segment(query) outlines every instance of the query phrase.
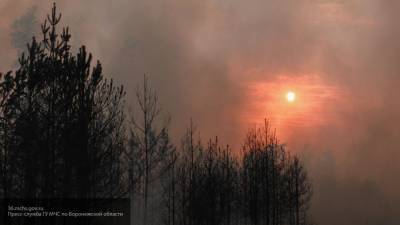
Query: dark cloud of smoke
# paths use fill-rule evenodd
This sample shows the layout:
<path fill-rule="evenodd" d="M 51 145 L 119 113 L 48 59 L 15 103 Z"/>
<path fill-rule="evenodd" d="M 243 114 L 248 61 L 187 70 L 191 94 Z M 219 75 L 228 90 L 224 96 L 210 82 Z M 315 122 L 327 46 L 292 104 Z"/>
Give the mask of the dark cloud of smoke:
<path fill-rule="evenodd" d="M 242 121 L 242 114 L 249 114 L 251 98 L 248 91 L 250 82 L 273 82 L 281 73 L 294 77 L 304 74 L 315 74 L 329 86 L 336 87 L 346 93 L 341 101 L 324 102 L 324 108 L 340 122 L 316 127 L 293 127 L 287 140 L 289 146 L 302 154 L 314 182 L 314 196 L 312 206 L 313 219 L 320 224 L 336 225 L 347 224 L 398 224 L 400 202 L 398 173 L 400 169 L 400 130 L 399 125 L 400 105 L 397 92 L 399 84 L 400 28 L 396 24 L 399 19 L 400 4 L 395 1 L 354 0 L 350 1 L 335 0 L 267 1 L 255 0 L 251 1 L 225 0 L 186 1 L 182 0 L 160 1 L 97 0 L 93 1 L 56 1 L 63 14 L 63 24 L 71 26 L 74 48 L 84 43 L 103 64 L 107 74 L 126 86 L 128 93 L 128 103 L 134 103 L 134 92 L 143 75 L 147 74 L 158 93 L 163 109 L 172 115 L 171 128 L 176 139 L 182 134 L 192 116 L 204 139 L 218 135 L 223 142 L 230 143 L 237 149 L 249 124 Z M 12 67 L 17 52 L 12 45 L 31 32 L 31 23 L 35 16 L 40 22 L 52 7 L 48 1 L 1 1 L 0 11 L 2 19 L 0 23 L 0 71 L 5 71 Z M 14 24 L 19 24 L 18 35 L 14 36 L 16 29 Z"/>
<path fill-rule="evenodd" d="M 14 21 L 11 27 L 12 31 L 11 35 L 12 39 L 12 44 L 14 48 L 16 48 L 19 53 L 23 51 L 25 51 L 27 43 L 31 41 L 32 37 L 37 33 L 36 31 L 39 26 L 39 25 L 36 20 L 35 14 L 36 12 L 36 8 L 32 7 L 34 8 L 29 9 L 26 13 Z"/>

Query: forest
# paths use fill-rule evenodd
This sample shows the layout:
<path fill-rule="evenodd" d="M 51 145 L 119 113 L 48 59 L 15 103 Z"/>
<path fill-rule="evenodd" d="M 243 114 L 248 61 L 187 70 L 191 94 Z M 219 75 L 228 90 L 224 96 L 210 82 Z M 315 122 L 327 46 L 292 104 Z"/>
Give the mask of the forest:
<path fill-rule="evenodd" d="M 244 138 L 240 149 L 233 149 L 228 145 L 222 145 L 218 137 L 200 139 L 194 121 L 188 121 L 187 131 L 178 143 L 173 143 L 168 130 L 175 119 L 164 115 L 159 105 L 157 93 L 152 87 L 148 77 L 138 74 L 133 76 L 143 76 L 143 82 L 139 84 L 136 93 L 137 102 L 127 103 L 125 89 L 103 73 L 101 62 L 93 62 L 92 56 L 83 45 L 75 54 L 70 45 L 71 36 L 68 27 L 59 28 L 60 16 L 55 5 L 41 26 L 41 38 L 33 38 L 19 58 L 17 69 L 0 75 L 0 198 L 75 199 L 129 198 L 131 202 L 131 224 L 151 225 L 155 224 L 176 225 L 262 225 L 300 225 L 313 224 L 308 211 L 312 194 L 312 184 L 302 160 L 288 150 L 279 140 L 267 119 L 260 119 L 261 124 L 249 130 Z M 132 114 L 127 111 L 127 105 L 131 105 L 141 113 Z"/>

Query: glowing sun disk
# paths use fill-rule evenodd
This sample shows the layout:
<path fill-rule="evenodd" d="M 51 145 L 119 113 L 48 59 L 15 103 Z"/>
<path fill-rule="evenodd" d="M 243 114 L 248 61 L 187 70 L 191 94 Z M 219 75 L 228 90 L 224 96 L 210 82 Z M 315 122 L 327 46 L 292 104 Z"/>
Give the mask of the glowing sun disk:
<path fill-rule="evenodd" d="M 290 102 L 294 102 L 296 98 L 296 94 L 292 91 L 288 91 L 290 92 L 287 92 L 286 97 L 287 101 Z"/>

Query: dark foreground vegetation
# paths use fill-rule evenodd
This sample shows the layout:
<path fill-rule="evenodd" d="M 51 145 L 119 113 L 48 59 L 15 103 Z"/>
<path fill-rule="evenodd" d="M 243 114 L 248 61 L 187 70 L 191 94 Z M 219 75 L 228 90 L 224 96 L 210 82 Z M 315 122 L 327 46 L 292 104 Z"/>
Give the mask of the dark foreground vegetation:
<path fill-rule="evenodd" d="M 267 121 L 262 126 L 250 130 L 246 136 L 241 150 L 234 151 L 228 146 L 222 146 L 216 137 L 203 144 L 197 137 L 192 121 L 180 144 L 170 143 L 168 127 L 158 105 L 156 92 L 150 87 L 146 76 L 137 91 L 137 114 L 127 116 L 125 112 L 124 91 L 123 87 L 104 77 L 100 62 L 92 64 L 92 58 L 83 45 L 75 55 L 71 51 L 69 41 L 71 37 L 66 27 L 59 34 L 56 28 L 60 18 L 55 8 L 42 25 L 42 36 L 40 41 L 33 38 L 26 51 L 20 58 L 17 70 L 2 75 L 0 86 L 0 198 L 131 198 L 132 224 L 196 225 L 243 224 L 289 225 L 309 224 L 307 211 L 311 195 L 311 185 L 301 161 L 295 156 L 290 154 L 270 130 Z"/>

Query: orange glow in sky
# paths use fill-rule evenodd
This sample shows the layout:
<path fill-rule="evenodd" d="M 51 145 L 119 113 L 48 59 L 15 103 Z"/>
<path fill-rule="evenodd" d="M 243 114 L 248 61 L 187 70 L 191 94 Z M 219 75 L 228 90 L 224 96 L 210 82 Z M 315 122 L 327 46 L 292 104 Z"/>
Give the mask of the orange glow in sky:
<path fill-rule="evenodd" d="M 258 124 L 264 118 L 268 118 L 282 140 L 284 140 L 294 132 L 301 131 L 305 129 L 318 127 L 335 123 L 336 116 L 334 113 L 333 107 L 338 103 L 340 92 L 337 88 L 330 86 L 324 83 L 321 78 L 315 75 L 298 75 L 294 76 L 282 75 L 266 82 L 256 82 L 249 84 L 249 92 L 250 104 L 249 109 L 243 116 L 247 124 Z"/>

